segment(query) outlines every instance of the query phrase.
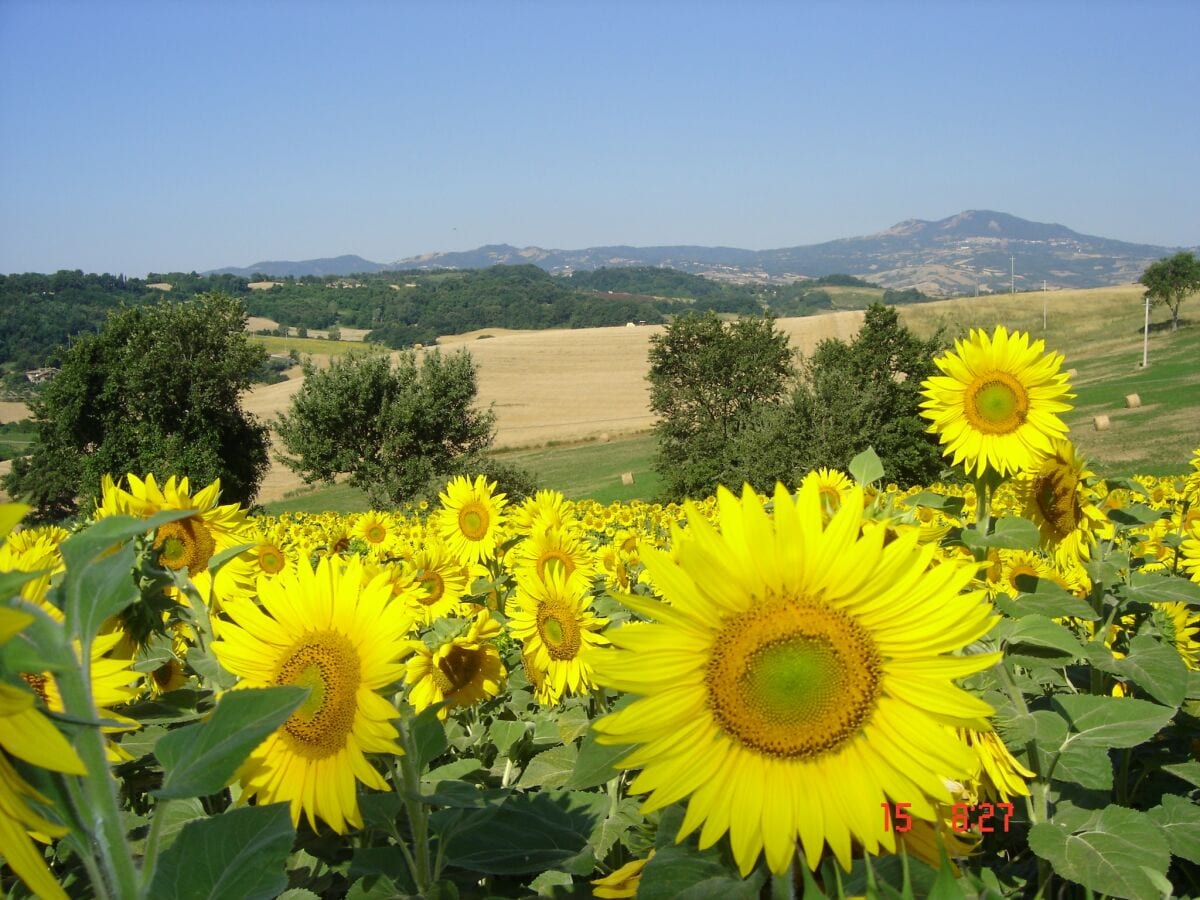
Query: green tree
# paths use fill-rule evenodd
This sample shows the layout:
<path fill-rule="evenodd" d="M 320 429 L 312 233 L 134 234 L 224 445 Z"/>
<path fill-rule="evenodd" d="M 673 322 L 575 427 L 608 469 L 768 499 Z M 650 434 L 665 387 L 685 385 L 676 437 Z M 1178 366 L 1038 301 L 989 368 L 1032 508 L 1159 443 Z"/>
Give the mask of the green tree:
<path fill-rule="evenodd" d="M 713 312 L 683 316 L 670 324 L 662 334 L 651 337 L 650 361 L 651 409 L 661 417 L 655 427 L 659 441 L 657 468 L 671 499 L 711 493 L 719 483 L 737 489 L 745 477 L 746 461 L 742 455 L 741 433 L 755 424 L 761 407 L 778 404 L 786 397 L 789 380 L 793 373 L 792 354 L 787 335 L 777 330 L 772 316 L 744 318 L 725 325 Z"/>
<path fill-rule="evenodd" d="M 321 370 L 306 362 L 304 383 L 287 412 L 277 419 L 276 430 L 291 456 L 278 457 L 308 482 L 332 483 L 338 475 L 349 475 L 349 483 L 366 491 L 372 507 L 379 508 L 428 493 L 432 484 L 477 462 L 493 439 L 494 411 L 476 409 L 477 381 L 474 361 L 466 349 L 447 356 L 432 351 L 418 364 L 415 352 L 402 353 L 394 365 L 388 356 L 353 353 Z"/>
<path fill-rule="evenodd" d="M 768 411 L 744 434 L 742 456 L 754 464 L 748 480 L 762 491 L 768 489 L 777 478 L 794 484 L 808 470 L 824 466 L 845 470 L 852 457 L 872 446 L 883 463 L 888 479 L 904 485 L 929 483 L 945 474 L 937 437 L 926 432 L 927 422 L 919 415 L 922 381 L 938 372 L 932 358 L 944 347 L 939 334 L 925 341 L 900 324 L 897 309 L 875 304 L 868 309 L 858 334 L 849 343 L 836 339 L 823 340 L 801 366 L 800 377 L 788 405 Z"/>
<path fill-rule="evenodd" d="M 1172 316 L 1172 331 L 1177 330 L 1179 322 L 1179 312 L 1182 301 L 1188 296 L 1200 290 L 1200 261 L 1192 252 L 1181 251 L 1172 256 L 1161 259 L 1149 265 L 1139 280 L 1147 289 L 1144 295 L 1156 304 L 1164 304 L 1170 309 Z"/>
<path fill-rule="evenodd" d="M 250 504 L 268 465 L 268 429 L 242 410 L 239 397 L 266 360 L 266 351 L 245 336 L 246 313 L 237 299 L 212 292 L 186 302 L 165 302 L 113 312 L 98 333 L 81 336 L 64 354 L 59 374 L 31 404 L 38 440 L 31 455 L 15 463 L 4 484 L 10 494 L 37 506 L 41 518 L 60 518 L 78 511 L 81 497 L 91 498 L 99 491 L 101 475 L 146 474 L 187 476 L 199 486 L 221 478 L 223 500 Z"/>

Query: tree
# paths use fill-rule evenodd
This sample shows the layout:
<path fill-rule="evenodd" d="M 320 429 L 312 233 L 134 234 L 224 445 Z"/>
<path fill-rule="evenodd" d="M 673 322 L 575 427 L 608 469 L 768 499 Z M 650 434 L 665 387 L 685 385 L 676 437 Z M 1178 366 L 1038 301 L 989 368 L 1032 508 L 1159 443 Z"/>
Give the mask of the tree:
<path fill-rule="evenodd" d="M 1149 265 L 1139 280 L 1147 289 L 1144 296 L 1150 298 L 1154 304 L 1162 303 L 1170 309 L 1172 314 L 1172 331 L 1177 330 L 1179 322 L 1179 310 L 1182 302 L 1187 296 L 1200 290 L 1200 260 L 1189 251 L 1181 251 L 1170 257 L 1161 259 Z"/>
<path fill-rule="evenodd" d="M 942 476 L 944 467 L 937 437 L 926 432 L 927 422 L 919 416 L 923 380 L 938 373 L 932 358 L 944 347 L 940 333 L 925 341 L 900 324 L 897 309 L 875 304 L 868 309 L 858 334 L 848 343 L 833 338 L 822 341 L 801 367 L 801 377 L 787 409 L 777 419 L 774 434 L 768 426 L 761 459 L 769 461 L 771 448 L 784 448 L 792 460 L 791 479 L 815 467 L 828 466 L 844 470 L 854 456 L 872 446 L 883 463 L 888 478 L 903 485 L 925 484 Z"/>
<path fill-rule="evenodd" d="M 786 395 L 789 378 L 793 375 L 792 354 L 786 333 L 776 330 L 772 316 L 744 318 L 725 325 L 713 312 L 683 316 L 670 324 L 662 334 L 651 337 L 650 361 L 651 409 L 661 417 L 655 427 L 659 442 L 657 468 L 663 479 L 666 493 L 674 499 L 711 493 L 719 483 L 738 489 L 745 475 L 745 461 L 740 452 L 739 438 L 743 430 L 753 426 L 762 406 L 780 403 Z"/>
<path fill-rule="evenodd" d="M 427 354 L 419 365 L 414 352 L 402 353 L 394 365 L 387 355 L 353 353 L 321 370 L 306 362 L 304 368 L 305 380 L 287 412 L 278 418 L 275 428 L 291 456 L 278 457 L 309 483 L 320 480 L 331 484 L 338 475 L 349 474 L 349 483 L 367 491 L 372 507 L 378 508 L 427 493 L 434 482 L 479 461 L 479 455 L 493 441 L 494 412 L 475 409 L 477 390 L 475 363 L 467 350 L 462 350 L 445 357 L 438 350 Z"/>
<path fill-rule="evenodd" d="M 90 498 L 99 490 L 101 475 L 146 474 L 187 476 L 200 486 L 221 478 L 223 500 L 250 504 L 268 465 L 268 429 L 241 409 L 240 396 L 267 358 L 264 348 L 250 342 L 245 333 L 246 314 L 238 299 L 212 292 L 187 301 L 136 307 L 111 314 L 98 333 L 80 336 L 63 355 L 60 373 L 31 404 L 37 437 L 32 455 L 16 461 L 4 484 L 9 493 L 36 506 L 42 518 L 60 518 L 78 511 L 81 497 Z"/>

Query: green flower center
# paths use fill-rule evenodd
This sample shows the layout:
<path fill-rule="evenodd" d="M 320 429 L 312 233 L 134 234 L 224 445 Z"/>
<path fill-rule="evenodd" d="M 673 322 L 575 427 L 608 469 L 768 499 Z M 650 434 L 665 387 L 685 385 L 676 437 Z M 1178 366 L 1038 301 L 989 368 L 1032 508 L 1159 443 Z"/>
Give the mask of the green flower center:
<path fill-rule="evenodd" d="M 709 702 L 715 721 L 729 736 L 747 748 L 778 758 L 809 759 L 835 749 L 854 737 L 871 716 L 881 689 L 882 661 L 870 634 L 848 614 L 834 607 L 787 598 L 759 605 L 727 620 L 715 642 L 706 675 Z"/>
<path fill-rule="evenodd" d="M 573 660 L 577 655 L 581 646 L 581 637 L 579 625 L 571 611 L 554 604 L 543 603 L 539 605 L 537 616 L 537 629 L 550 657 L 559 660 Z"/>
<path fill-rule="evenodd" d="M 477 501 L 470 501 L 461 508 L 458 517 L 459 528 L 466 538 L 473 541 L 482 541 L 488 532 L 489 520 L 487 510 Z"/>
<path fill-rule="evenodd" d="M 1029 396 L 1023 385 L 1009 373 L 997 371 L 982 376 L 967 387 L 964 408 L 965 416 L 974 428 L 987 434 L 1009 434 L 1024 424 L 1029 410 Z"/>

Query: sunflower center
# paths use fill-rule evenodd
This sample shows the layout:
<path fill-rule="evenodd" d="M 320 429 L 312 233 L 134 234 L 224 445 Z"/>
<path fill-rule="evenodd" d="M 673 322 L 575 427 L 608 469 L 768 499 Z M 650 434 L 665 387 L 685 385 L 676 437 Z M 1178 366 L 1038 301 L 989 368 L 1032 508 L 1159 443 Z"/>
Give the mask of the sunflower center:
<path fill-rule="evenodd" d="M 1078 523 L 1081 512 L 1077 495 L 1077 480 L 1067 472 L 1055 470 L 1038 475 L 1034 481 L 1033 494 L 1037 506 L 1049 528 L 1058 540 L 1064 539 L 1074 531 Z"/>
<path fill-rule="evenodd" d="M 267 574 L 278 574 L 285 566 L 285 557 L 281 550 L 272 544 L 262 544 L 258 549 L 258 561 L 260 569 Z"/>
<path fill-rule="evenodd" d="M 278 669 L 274 684 L 303 686 L 310 689 L 310 696 L 291 714 L 284 727 L 298 753 L 312 759 L 321 759 L 335 754 L 346 746 L 346 740 L 352 730 L 357 706 L 357 691 L 361 681 L 361 663 L 356 650 L 345 635 L 331 631 L 308 632 L 292 647 Z"/>
<path fill-rule="evenodd" d="M 48 705 L 48 699 L 47 686 L 48 676 L 44 674 L 34 673 L 21 673 L 21 677 L 32 690 L 43 705 Z"/>
<path fill-rule="evenodd" d="M 153 546 L 159 553 L 159 561 L 163 566 L 175 570 L 186 569 L 190 577 L 194 577 L 205 570 L 215 550 L 215 541 L 210 531 L 198 515 L 189 518 L 165 524 L 158 528 Z"/>
<path fill-rule="evenodd" d="M 575 658 L 581 646 L 580 631 L 574 615 L 568 610 L 554 604 L 540 604 L 537 613 L 537 626 L 539 634 L 551 658 L 559 660 L 571 660 Z"/>
<path fill-rule="evenodd" d="M 435 570 L 425 570 L 418 578 L 419 582 L 425 586 L 427 593 L 418 599 L 424 606 L 431 606 L 439 600 L 445 594 L 445 586 L 443 577 Z"/>
<path fill-rule="evenodd" d="M 472 500 L 463 505 L 458 514 L 458 522 L 460 530 L 467 539 L 474 541 L 480 541 L 486 536 L 489 525 L 489 517 L 487 511 L 480 502 Z"/>
<path fill-rule="evenodd" d="M 846 613 L 827 606 L 788 599 L 755 607 L 727 621 L 715 642 L 706 677 L 710 707 L 719 726 L 742 745 L 770 756 L 805 759 L 834 750 L 857 734 L 873 712 L 880 689 L 882 666 L 880 656 L 867 631 Z"/>
<path fill-rule="evenodd" d="M 380 524 L 374 522 L 366 531 L 365 535 L 366 539 L 369 543 L 376 544 L 381 543 L 386 537 L 386 529 Z"/>
<path fill-rule="evenodd" d="M 467 686 L 478 674 L 482 667 L 484 654 L 482 650 L 469 648 L 454 644 L 438 662 L 433 674 L 435 684 L 447 696 Z"/>
<path fill-rule="evenodd" d="M 575 565 L 569 554 L 559 549 L 552 549 L 544 552 L 539 556 L 536 566 L 538 575 L 545 581 L 547 571 L 559 567 L 565 576 L 569 576 L 575 569 Z"/>
<path fill-rule="evenodd" d="M 1029 410 L 1029 397 L 1023 385 L 1009 373 L 996 371 L 980 377 L 967 387 L 964 410 L 967 419 L 976 430 L 989 434 L 1011 434 L 1024 423 Z"/>

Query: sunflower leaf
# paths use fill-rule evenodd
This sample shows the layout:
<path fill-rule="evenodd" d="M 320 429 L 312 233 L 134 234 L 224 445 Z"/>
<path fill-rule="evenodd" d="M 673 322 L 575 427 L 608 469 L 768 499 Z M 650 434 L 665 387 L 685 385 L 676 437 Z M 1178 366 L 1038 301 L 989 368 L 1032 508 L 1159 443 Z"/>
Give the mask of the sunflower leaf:
<path fill-rule="evenodd" d="M 1118 660 L 1119 672 L 1147 692 L 1156 700 L 1168 706 L 1177 707 L 1183 703 L 1187 690 L 1187 668 L 1176 648 L 1147 635 L 1139 635 L 1132 638 L 1128 655 L 1124 659 Z"/>
<path fill-rule="evenodd" d="M 1154 822 L 1146 814 L 1111 804 L 1084 830 L 1074 833 L 1053 821 L 1034 824 L 1028 838 L 1030 849 L 1038 856 L 1048 861 L 1058 875 L 1067 880 L 1115 897 L 1132 898 L 1161 896 L 1154 881 L 1142 867 L 1164 875 L 1171 859 L 1168 842 Z"/>
<path fill-rule="evenodd" d="M 579 752 L 573 745 L 560 745 L 537 754 L 530 760 L 517 783 L 518 788 L 540 786 L 544 788 L 568 786 L 572 780 Z"/>
<path fill-rule="evenodd" d="M 742 880 L 736 867 L 713 848 L 702 852 L 689 843 L 660 847 L 644 868 L 636 895 L 645 900 L 674 900 L 678 898 L 690 898 L 721 897 L 725 900 L 757 900 L 766 878 L 761 867 L 756 867 L 747 879 Z"/>
<path fill-rule="evenodd" d="M 864 487 L 883 478 L 885 473 L 883 464 L 873 447 L 869 448 L 855 456 L 848 466 L 848 471 L 855 480 L 857 484 Z"/>
<path fill-rule="evenodd" d="M 444 725 L 437 714 L 442 705 L 438 703 L 428 707 L 419 714 L 402 725 L 409 730 L 408 741 L 417 771 L 423 773 L 431 762 L 443 754 L 449 746 Z"/>
<path fill-rule="evenodd" d="M 1172 854 L 1194 863 L 1200 864 L 1200 807 L 1185 798 L 1168 794 L 1163 797 L 1160 805 L 1148 811 L 1147 815 L 1161 830 L 1166 837 Z"/>
<path fill-rule="evenodd" d="M 308 689 L 294 686 L 233 690 L 223 695 L 208 721 L 175 730 L 160 738 L 154 751 L 165 771 L 162 787 L 154 793 L 160 799 L 182 798 L 208 795 L 220 790 L 228 784 L 243 761 L 258 744 L 283 723 L 308 695 Z"/>
<path fill-rule="evenodd" d="M 1102 748 L 1131 748 L 1150 739 L 1170 721 L 1177 710 L 1143 700 L 1079 694 L 1056 696 L 1053 701 L 1066 715 L 1072 731 L 1063 742 L 1063 748 L 1072 743 Z"/>
<path fill-rule="evenodd" d="M 146 896 L 175 898 L 186 900 L 216 897 L 265 898 L 278 896 L 287 886 L 285 867 L 295 836 L 286 803 L 236 808 L 219 815 L 190 822 L 184 825 L 174 843 L 159 856 Z"/>
<path fill-rule="evenodd" d="M 1137 572 L 1132 574 L 1129 585 L 1120 589 L 1124 596 L 1143 603 L 1162 602 L 1182 602 L 1195 606 L 1200 606 L 1200 584 L 1181 578 L 1162 574 Z"/>
<path fill-rule="evenodd" d="M 595 732 L 589 732 L 582 741 L 572 774 L 566 784 L 568 788 L 581 790 L 603 784 L 613 778 L 618 774 L 615 764 L 632 749 L 629 745 L 603 745 L 596 741 Z"/>

